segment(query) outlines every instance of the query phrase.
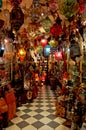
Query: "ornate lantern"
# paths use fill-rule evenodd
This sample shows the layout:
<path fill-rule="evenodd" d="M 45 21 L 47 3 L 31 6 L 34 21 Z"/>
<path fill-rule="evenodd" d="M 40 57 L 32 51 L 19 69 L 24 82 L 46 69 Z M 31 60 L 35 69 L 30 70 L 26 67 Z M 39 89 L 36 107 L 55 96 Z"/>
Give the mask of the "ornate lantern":
<path fill-rule="evenodd" d="M 45 39 L 41 39 L 40 44 L 44 47 L 47 45 L 48 41 L 48 40 L 44 38 Z"/>
<path fill-rule="evenodd" d="M 61 60 L 62 58 L 62 52 L 55 52 L 55 56 L 56 60 Z"/>
<path fill-rule="evenodd" d="M 25 52 L 24 48 L 20 48 L 18 54 L 21 61 L 24 60 L 24 59 L 26 55 L 26 50 Z"/>
<path fill-rule="evenodd" d="M 18 6 L 19 7 L 14 6 L 10 14 L 11 28 L 14 30 L 18 31 L 23 23 L 24 23 L 24 15 L 20 7 Z"/>
<path fill-rule="evenodd" d="M 49 56 L 50 52 L 50 45 L 46 45 L 44 49 L 44 54 L 45 56 Z"/>
<path fill-rule="evenodd" d="M 3 4 L 2 0 L 0 0 L 0 8 L 1 8 Z"/>

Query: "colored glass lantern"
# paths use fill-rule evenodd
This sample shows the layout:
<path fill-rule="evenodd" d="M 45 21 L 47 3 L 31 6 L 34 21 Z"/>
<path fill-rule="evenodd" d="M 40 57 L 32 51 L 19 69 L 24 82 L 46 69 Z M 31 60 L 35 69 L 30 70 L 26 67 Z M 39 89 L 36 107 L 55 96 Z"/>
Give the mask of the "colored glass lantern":
<path fill-rule="evenodd" d="M 62 52 L 55 52 L 55 56 L 56 60 L 61 60 L 62 58 Z"/>
<path fill-rule="evenodd" d="M 48 42 L 47 39 L 41 39 L 40 43 L 44 48 L 46 46 Z"/>
<path fill-rule="evenodd" d="M 40 54 L 43 52 L 43 49 L 41 45 L 38 45 L 36 48 L 36 52 Z"/>
<path fill-rule="evenodd" d="M 2 4 L 2 0 L 0 0 L 0 7 L 1 9 L 3 2 Z"/>
<path fill-rule="evenodd" d="M 10 18 L 11 26 L 12 30 L 14 30 L 18 31 L 24 22 L 24 15 L 21 8 L 19 7 L 13 7 L 10 14 Z"/>
<path fill-rule="evenodd" d="M 55 39 L 54 41 L 53 39 L 49 41 L 49 45 L 52 47 L 56 46 L 55 45 Z"/>
<path fill-rule="evenodd" d="M 26 50 L 25 52 L 24 48 L 20 48 L 19 50 L 19 54 L 18 52 L 20 60 L 24 60 L 24 59 L 26 55 Z"/>
<path fill-rule="evenodd" d="M 45 56 L 49 56 L 50 52 L 50 45 L 46 45 L 44 49 L 44 54 Z"/>
<path fill-rule="evenodd" d="M 55 37 L 61 35 L 62 33 L 62 26 L 58 24 L 55 23 L 50 29 L 50 34 Z"/>
<path fill-rule="evenodd" d="M 43 20 L 42 20 L 41 24 L 45 31 L 48 32 L 49 32 L 51 27 L 52 27 L 52 22 L 49 17 L 47 17 Z"/>

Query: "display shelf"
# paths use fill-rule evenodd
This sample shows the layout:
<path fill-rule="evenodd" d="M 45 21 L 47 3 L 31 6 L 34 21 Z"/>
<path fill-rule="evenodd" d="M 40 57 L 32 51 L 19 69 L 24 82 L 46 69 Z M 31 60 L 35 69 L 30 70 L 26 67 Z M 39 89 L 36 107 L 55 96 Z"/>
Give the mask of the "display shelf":
<path fill-rule="evenodd" d="M 86 49 L 83 54 L 83 58 L 82 69 L 82 78 L 83 82 L 86 82 Z"/>
<path fill-rule="evenodd" d="M 10 62 L 6 62 L 2 61 L 2 63 L 0 60 L 0 87 L 1 87 L 11 82 L 12 80 L 12 63 Z"/>

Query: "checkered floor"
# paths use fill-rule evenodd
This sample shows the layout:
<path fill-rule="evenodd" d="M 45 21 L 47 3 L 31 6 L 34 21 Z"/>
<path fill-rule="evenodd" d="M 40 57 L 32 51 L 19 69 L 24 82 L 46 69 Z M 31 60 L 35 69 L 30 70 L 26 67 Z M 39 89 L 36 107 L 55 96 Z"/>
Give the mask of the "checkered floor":
<path fill-rule="evenodd" d="M 42 87 L 39 91 L 38 97 L 37 98 L 32 101 L 34 102 L 28 103 L 22 106 L 17 108 L 18 109 L 16 113 L 16 117 L 11 120 L 9 124 L 9 127 L 6 128 L 6 130 L 68 130 L 70 129 L 63 125 L 63 124 L 66 120 L 56 116 L 55 113 L 55 103 L 56 99 L 55 95 L 53 91 L 45 87 Z"/>

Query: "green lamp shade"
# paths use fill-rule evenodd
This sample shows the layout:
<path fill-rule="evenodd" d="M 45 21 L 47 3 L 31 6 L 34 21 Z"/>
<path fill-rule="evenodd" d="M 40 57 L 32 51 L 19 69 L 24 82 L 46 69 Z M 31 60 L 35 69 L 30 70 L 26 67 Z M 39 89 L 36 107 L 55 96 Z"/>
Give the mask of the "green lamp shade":
<path fill-rule="evenodd" d="M 2 4 L 2 0 L 0 0 L 0 7 L 1 9 L 3 2 Z"/>

